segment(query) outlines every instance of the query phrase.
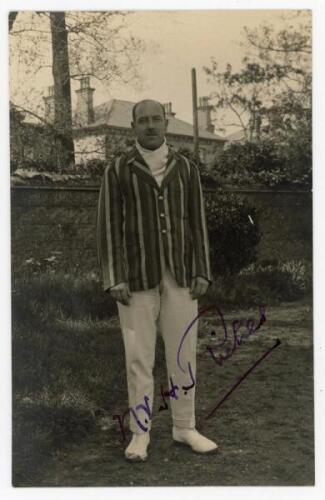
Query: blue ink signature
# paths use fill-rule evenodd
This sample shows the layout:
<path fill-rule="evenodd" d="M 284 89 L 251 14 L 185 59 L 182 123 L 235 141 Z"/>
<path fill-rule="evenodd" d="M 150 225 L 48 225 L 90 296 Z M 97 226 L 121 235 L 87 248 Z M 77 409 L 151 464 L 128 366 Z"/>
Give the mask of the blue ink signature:
<path fill-rule="evenodd" d="M 217 357 L 211 346 L 206 346 L 214 361 L 220 366 L 222 366 L 226 360 L 230 358 L 234 353 L 238 347 L 242 345 L 244 339 L 248 339 L 252 335 L 257 332 L 266 321 L 265 310 L 265 306 L 259 306 L 260 312 L 260 316 L 259 323 L 255 326 L 255 321 L 251 319 L 246 320 L 246 324 L 243 325 L 243 320 L 235 320 L 232 322 L 233 338 L 233 343 L 232 347 L 227 347 L 224 355 L 220 353 Z M 226 343 L 228 336 L 226 325 L 222 316 L 223 325 L 225 334 L 223 342 L 217 347 L 221 347 Z M 247 332 L 238 334 L 239 330 L 243 326 L 247 327 Z"/>
<path fill-rule="evenodd" d="M 125 441 L 126 437 L 124 427 L 124 421 L 127 415 L 130 414 L 133 416 L 139 428 L 144 432 L 148 431 L 149 427 L 144 425 L 139 418 L 138 413 L 142 409 L 148 417 L 144 420 L 144 424 L 148 424 L 148 418 L 151 420 L 152 414 L 149 404 L 149 398 L 146 394 L 144 397 L 144 404 L 141 403 L 134 408 L 130 407 L 123 413 L 122 417 L 118 414 L 112 416 L 113 420 L 117 420 L 118 422 L 123 441 Z M 159 407 L 159 411 L 168 410 L 168 405 L 165 398 L 166 397 L 172 398 L 178 401 L 178 396 L 179 386 L 174 384 L 172 377 L 170 377 L 170 389 L 166 391 L 162 385 L 160 389 L 164 405 Z M 185 395 L 195 386 L 195 381 L 192 369 L 190 362 L 188 362 L 188 366 L 191 382 L 189 385 L 183 385 L 182 389 Z"/>
<path fill-rule="evenodd" d="M 218 358 L 210 345 L 206 347 L 212 358 L 218 365 L 222 366 L 225 360 L 229 359 L 238 347 L 242 344 L 244 339 L 246 339 L 259 330 L 266 320 L 264 304 L 259 306 L 260 316 L 257 326 L 253 319 L 249 318 L 243 324 L 243 320 L 235 320 L 232 322 L 233 342 L 232 348 L 227 347 L 225 355 L 219 353 Z M 201 310 L 191 322 L 185 331 L 181 339 L 177 353 L 177 363 L 180 369 L 186 374 L 186 370 L 181 366 L 180 357 L 182 347 L 186 338 L 196 321 L 207 312 L 212 310 L 216 310 L 221 319 L 224 336 L 223 340 L 215 347 L 219 348 L 224 346 L 228 339 L 228 334 L 226 324 L 222 313 L 217 306 L 209 306 L 208 308 Z M 139 410 L 143 410 L 151 421 L 152 415 L 149 404 L 149 396 L 144 396 L 144 404 L 137 405 L 135 409 L 131 407 L 126 410 L 122 416 L 118 415 L 113 415 L 113 420 L 118 420 L 119 425 L 123 442 L 126 438 L 124 427 L 124 420 L 128 413 L 131 413 L 137 424 L 146 433 L 148 429 L 140 420 L 137 413 Z M 209 413 L 205 418 L 206 420 L 210 418 L 230 396 L 234 391 L 244 380 L 275 348 L 281 344 L 278 338 L 274 345 L 265 352 L 237 381 L 226 394 Z M 168 405 L 165 398 L 168 397 L 178 400 L 178 396 L 179 386 L 174 384 L 172 377 L 170 377 L 170 389 L 165 391 L 162 385 L 160 391 L 164 405 L 160 405 L 159 411 L 168 410 Z M 188 369 L 191 380 L 191 384 L 186 386 L 181 386 L 185 394 L 195 386 L 195 380 L 190 362 L 188 362 Z M 247 332 L 239 334 L 239 330 L 242 326 L 246 326 Z M 216 335 L 213 330 L 210 335 Z M 145 425 L 149 421 L 145 418 Z"/>
<path fill-rule="evenodd" d="M 255 321 L 250 318 L 246 320 L 246 327 L 249 332 L 238 335 L 239 330 L 243 325 L 243 320 L 236 320 L 232 322 L 234 340 L 232 348 L 227 347 L 225 355 L 219 354 L 218 359 L 215 355 L 213 349 L 207 345 L 207 349 L 218 364 L 222 365 L 224 361 L 232 356 L 238 346 L 242 344 L 243 340 L 247 338 L 258 330 L 266 322 L 265 309 L 265 305 L 259 305 L 260 315 L 259 324 L 255 326 Z M 193 319 L 185 331 L 180 342 L 177 353 L 177 363 L 180 369 L 185 373 L 185 371 L 180 362 L 180 355 L 182 347 L 187 335 L 189 334 L 193 326 L 198 319 L 206 313 L 211 311 L 216 310 L 221 319 L 224 335 L 223 341 L 215 347 L 219 348 L 224 346 L 228 338 L 228 334 L 226 324 L 222 313 L 217 306 L 213 306 L 213 305 L 199 311 L 197 316 Z"/>
<path fill-rule="evenodd" d="M 275 343 L 259 358 L 255 361 L 247 371 L 239 378 L 222 399 L 218 401 L 214 408 L 209 412 L 205 419 L 206 420 L 210 419 L 231 395 L 235 390 L 247 377 L 273 350 L 281 344 L 280 339 L 276 339 Z M 196 427 L 200 430 L 204 427 L 202 424 Z"/>
<path fill-rule="evenodd" d="M 147 433 L 148 428 L 143 424 L 139 418 L 137 412 L 142 409 L 146 414 L 151 421 L 152 413 L 149 404 L 149 398 L 146 394 L 144 397 L 144 404 L 137 405 L 135 409 L 130 407 L 123 413 L 122 417 L 118 414 L 112 416 L 113 420 L 118 420 L 118 422 L 122 436 L 123 442 L 126 438 L 124 426 L 124 421 L 128 413 L 131 413 L 140 429 Z M 146 417 L 144 421 L 148 425 L 148 420 Z"/>

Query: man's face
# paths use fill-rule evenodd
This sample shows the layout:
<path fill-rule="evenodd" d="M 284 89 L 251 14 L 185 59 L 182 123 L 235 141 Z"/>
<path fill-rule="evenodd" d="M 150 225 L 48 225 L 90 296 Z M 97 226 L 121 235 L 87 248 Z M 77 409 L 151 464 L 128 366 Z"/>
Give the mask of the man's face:
<path fill-rule="evenodd" d="M 137 105 L 136 112 L 135 121 L 131 123 L 132 127 L 141 146 L 147 149 L 154 150 L 160 147 L 164 141 L 165 134 L 167 129 L 168 121 L 165 119 L 163 111 L 159 103 L 152 101 L 147 101 Z"/>

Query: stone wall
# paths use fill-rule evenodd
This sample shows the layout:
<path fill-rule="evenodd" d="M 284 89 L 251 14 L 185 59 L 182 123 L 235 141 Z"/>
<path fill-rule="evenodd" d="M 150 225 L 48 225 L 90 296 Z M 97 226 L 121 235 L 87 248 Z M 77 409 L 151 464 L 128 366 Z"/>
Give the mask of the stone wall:
<path fill-rule="evenodd" d="M 57 269 L 65 272 L 80 273 L 98 271 L 95 228 L 98 187 L 14 186 L 12 190 L 12 266 L 14 273 L 25 262 L 32 258 L 44 265 L 50 261 L 45 260 L 55 258 Z M 294 259 L 312 259 L 312 192 L 262 189 L 237 190 L 233 188 L 226 188 L 230 192 L 234 192 L 263 210 L 261 220 L 263 236 L 258 249 L 258 260 L 274 258 L 283 260 Z"/>

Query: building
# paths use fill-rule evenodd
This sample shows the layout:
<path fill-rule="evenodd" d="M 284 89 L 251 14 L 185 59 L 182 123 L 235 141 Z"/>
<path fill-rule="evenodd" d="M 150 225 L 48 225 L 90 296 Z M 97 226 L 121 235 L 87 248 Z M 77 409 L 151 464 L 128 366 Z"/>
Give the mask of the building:
<path fill-rule="evenodd" d="M 134 144 L 134 137 L 131 125 L 133 102 L 115 99 L 110 100 L 97 106 L 93 106 L 93 95 L 96 90 L 90 86 L 90 77 L 85 77 L 80 80 L 80 88 L 76 91 L 77 97 L 76 108 L 73 113 L 73 131 L 76 165 L 84 164 L 92 160 L 107 160 L 118 150 L 122 151 Z M 41 167 L 46 170 L 49 165 L 52 169 L 55 164 L 55 153 L 56 149 L 54 133 L 52 125 L 54 121 L 54 86 L 48 88 L 48 94 L 43 98 L 45 107 L 45 115 L 43 121 L 36 122 L 28 117 L 28 113 L 21 113 L 11 104 L 10 134 L 11 138 L 11 159 L 12 169 L 31 167 L 37 169 Z M 199 148 L 200 158 L 208 167 L 218 153 L 224 146 L 226 139 L 215 134 L 211 118 L 211 108 L 206 97 L 200 97 L 198 111 L 199 135 Z M 166 138 L 168 143 L 177 150 L 186 149 L 193 151 L 193 125 L 178 118 L 172 108 L 172 102 L 164 103 L 166 115 L 169 123 Z"/>
<path fill-rule="evenodd" d="M 133 144 L 133 132 L 130 124 L 132 115 L 133 102 L 115 99 L 110 100 L 97 106 L 93 106 L 93 95 L 96 90 L 90 86 L 90 77 L 85 77 L 80 80 L 80 87 L 77 91 L 77 102 L 73 120 L 76 164 L 81 164 L 93 159 L 105 160 L 118 148 L 125 149 Z M 199 100 L 198 116 L 199 126 L 199 147 L 201 159 L 208 165 L 223 147 L 226 140 L 214 133 L 214 127 L 211 121 L 211 109 L 205 96 Z M 193 125 L 178 118 L 172 108 L 172 102 L 164 105 L 169 124 L 166 138 L 168 143 L 177 150 L 183 148 L 193 150 Z M 45 106 L 45 115 L 49 120 L 54 120 L 54 96 L 53 87 L 49 87 L 48 95 L 44 98 Z"/>

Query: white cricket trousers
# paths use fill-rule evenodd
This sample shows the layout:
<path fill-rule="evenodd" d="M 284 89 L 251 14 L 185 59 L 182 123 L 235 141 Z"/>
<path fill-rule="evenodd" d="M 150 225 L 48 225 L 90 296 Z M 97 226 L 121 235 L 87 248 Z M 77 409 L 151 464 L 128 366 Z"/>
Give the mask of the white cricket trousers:
<path fill-rule="evenodd" d="M 173 384 L 179 388 L 173 392 L 175 397 L 170 396 L 165 398 L 168 405 L 171 409 L 173 424 L 185 428 L 195 428 L 195 391 L 196 367 L 197 321 L 193 321 L 198 315 L 198 300 L 192 300 L 188 287 L 179 287 L 168 267 L 158 287 L 144 291 L 132 292 L 129 305 L 124 305 L 117 301 L 125 350 L 125 354 L 130 420 L 129 429 L 134 433 L 148 432 L 151 428 L 151 419 L 153 412 L 154 380 L 153 375 L 158 321 L 164 343 L 168 377 L 168 389 L 165 381 L 160 381 L 159 386 L 163 385 L 165 391 L 172 389 L 170 377 Z M 162 397 L 159 403 L 163 405 Z"/>

